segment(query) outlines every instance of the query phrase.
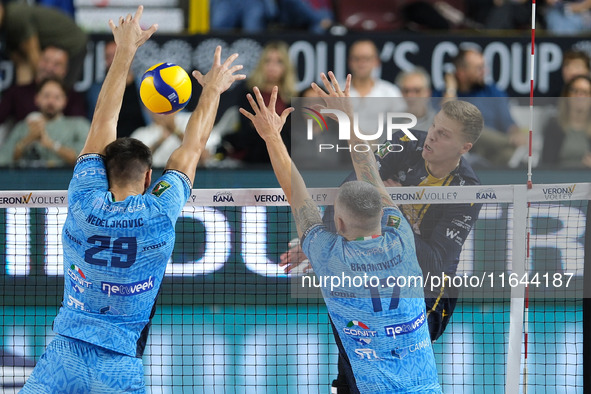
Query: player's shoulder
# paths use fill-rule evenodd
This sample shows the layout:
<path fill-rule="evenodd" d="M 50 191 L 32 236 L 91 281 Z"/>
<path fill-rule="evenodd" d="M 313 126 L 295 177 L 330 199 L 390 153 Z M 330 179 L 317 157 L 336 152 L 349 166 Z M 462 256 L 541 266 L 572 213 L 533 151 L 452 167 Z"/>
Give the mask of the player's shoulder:
<path fill-rule="evenodd" d="M 390 207 L 385 207 L 383 211 L 382 222 L 382 229 L 384 233 L 394 233 L 398 234 L 408 232 L 412 233 L 410 226 L 407 220 L 404 216 L 402 212 L 396 207 L 392 206 Z"/>
<path fill-rule="evenodd" d="M 458 166 L 451 174 L 455 177 L 449 185 L 455 186 L 476 185 L 480 185 L 481 183 L 479 178 L 469 162 L 463 155 Z"/>
<path fill-rule="evenodd" d="M 392 135 L 392 139 L 380 145 L 377 150 L 376 153 L 378 161 L 387 157 L 388 156 L 402 156 L 407 160 L 412 160 L 413 157 L 421 158 L 422 151 L 427 133 L 425 131 L 410 129 L 407 133 L 401 130 L 399 130 Z"/>
<path fill-rule="evenodd" d="M 86 163 L 90 163 L 101 164 L 104 166 L 105 162 L 105 157 L 102 155 L 98 153 L 86 153 L 79 156 L 78 157 L 75 164 L 76 166 L 80 164 Z"/>
<path fill-rule="evenodd" d="M 103 180 L 106 180 L 107 174 L 104 158 L 105 157 L 97 153 L 87 153 L 78 157 L 75 164 L 72 179 L 80 181 L 84 179 L 96 179 L 97 177 Z M 80 186 L 77 182 L 76 185 Z"/>
<path fill-rule="evenodd" d="M 191 181 L 187 175 L 180 171 L 172 169 L 167 169 L 146 191 L 144 195 L 146 199 L 151 200 L 154 204 L 167 213 L 171 218 L 177 215 L 190 197 L 192 188 Z"/>
<path fill-rule="evenodd" d="M 311 226 L 304 231 L 302 235 L 300 240 L 302 245 L 306 240 L 310 241 L 314 240 L 319 236 L 323 235 L 324 234 L 333 234 L 328 230 L 324 224 L 319 223 Z"/>
<path fill-rule="evenodd" d="M 158 178 L 154 184 L 154 186 L 149 189 L 150 194 L 160 197 L 163 192 L 171 188 L 182 188 L 186 190 L 190 191 L 192 187 L 192 183 L 188 176 L 181 171 L 174 169 L 165 169 L 161 176 Z"/>

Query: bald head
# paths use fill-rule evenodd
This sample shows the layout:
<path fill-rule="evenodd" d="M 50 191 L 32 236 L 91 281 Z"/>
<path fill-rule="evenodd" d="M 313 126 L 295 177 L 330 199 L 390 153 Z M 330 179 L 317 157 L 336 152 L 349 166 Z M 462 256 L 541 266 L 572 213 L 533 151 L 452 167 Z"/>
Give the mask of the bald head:
<path fill-rule="evenodd" d="M 375 187 L 368 183 L 363 181 L 352 181 L 344 184 L 340 187 L 336 198 L 335 207 L 335 223 L 337 223 L 337 230 L 339 230 L 339 219 L 343 222 L 340 226 L 344 225 L 348 233 L 354 232 L 357 233 L 370 232 L 380 227 L 380 222 L 382 215 L 382 207 L 381 196 L 379 192 Z"/>

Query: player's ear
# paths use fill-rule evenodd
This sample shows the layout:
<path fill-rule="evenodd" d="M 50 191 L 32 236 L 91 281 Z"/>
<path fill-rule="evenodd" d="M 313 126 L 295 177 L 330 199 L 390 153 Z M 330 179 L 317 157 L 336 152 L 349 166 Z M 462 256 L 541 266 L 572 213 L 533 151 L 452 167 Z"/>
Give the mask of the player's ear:
<path fill-rule="evenodd" d="M 335 225 L 337 233 L 337 234 L 342 235 L 347 231 L 345 223 L 343 219 L 340 215 L 336 216 L 335 217 Z"/>
<path fill-rule="evenodd" d="M 462 155 L 463 154 L 466 153 L 472 148 L 473 144 L 474 143 L 469 142 L 465 142 L 462 147 L 460 151 Z"/>
<path fill-rule="evenodd" d="M 150 169 L 146 172 L 145 176 L 144 187 L 144 192 L 147 190 L 151 183 L 152 169 Z"/>

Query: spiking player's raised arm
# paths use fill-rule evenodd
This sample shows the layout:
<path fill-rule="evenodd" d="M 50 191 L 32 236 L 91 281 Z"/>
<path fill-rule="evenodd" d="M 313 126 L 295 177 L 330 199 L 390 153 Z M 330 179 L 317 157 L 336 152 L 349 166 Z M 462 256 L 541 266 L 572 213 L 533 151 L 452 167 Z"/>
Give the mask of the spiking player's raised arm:
<path fill-rule="evenodd" d="M 378 189 L 382 198 L 382 202 L 384 206 L 393 206 L 395 205 L 386 190 L 378 170 L 375 155 L 369 150 L 362 152 L 352 149 L 351 155 L 357 179 L 367 182 L 371 184 Z M 312 87 L 317 94 L 321 97 L 328 100 L 332 108 L 339 109 L 347 114 L 353 120 L 353 109 L 350 98 L 351 75 L 348 74 L 344 90 L 342 90 L 333 72 L 331 70 L 328 74 L 330 81 L 324 73 L 321 73 L 321 78 L 326 91 L 322 90 L 316 83 L 312 83 Z M 349 142 L 351 147 L 360 144 L 367 144 L 367 142 L 359 138 L 353 129 L 353 123 L 351 123 L 351 129 Z"/>
<path fill-rule="evenodd" d="M 312 200 L 306 188 L 304 181 L 295 165 L 292 161 L 281 137 L 281 132 L 288 116 L 294 108 L 286 108 L 281 115 L 277 114 L 275 108 L 278 91 L 277 87 L 273 88 L 269 104 L 265 104 L 259 89 L 255 86 L 254 90 L 256 101 L 250 94 L 247 96 L 253 111 L 254 115 L 241 107 L 240 112 L 252 121 L 257 131 L 266 144 L 275 174 L 292 208 L 298 233 L 300 237 L 311 227 L 322 222 L 316 203 Z"/>

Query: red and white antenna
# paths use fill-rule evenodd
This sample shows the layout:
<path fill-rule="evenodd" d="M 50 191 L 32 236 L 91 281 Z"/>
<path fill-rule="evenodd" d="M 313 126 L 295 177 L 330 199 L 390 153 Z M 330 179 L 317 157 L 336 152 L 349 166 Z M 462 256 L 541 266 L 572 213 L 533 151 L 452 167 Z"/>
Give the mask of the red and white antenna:
<path fill-rule="evenodd" d="M 536 1 L 532 0 L 531 15 L 531 43 L 530 66 L 530 95 L 529 110 L 530 114 L 529 129 L 529 148 L 528 157 L 527 188 L 530 189 L 533 187 L 532 178 L 532 164 L 533 160 L 532 156 L 533 146 L 533 129 L 534 87 L 535 53 L 535 31 Z M 524 355 L 523 378 L 523 394 L 527 394 L 527 383 L 528 339 L 529 329 L 528 325 L 529 315 L 529 286 L 527 283 L 525 288 L 524 321 Z M 526 256 L 525 273 L 528 272 L 530 265 L 530 229 L 528 225 L 526 244 Z M 527 202 L 527 217 L 529 220 L 531 203 Z"/>

